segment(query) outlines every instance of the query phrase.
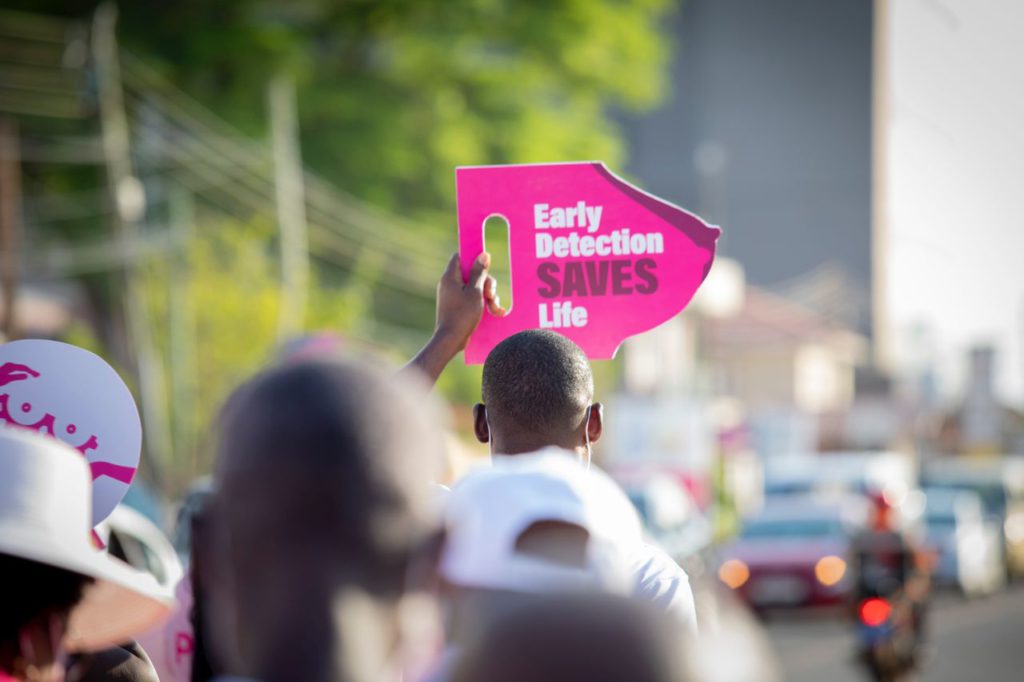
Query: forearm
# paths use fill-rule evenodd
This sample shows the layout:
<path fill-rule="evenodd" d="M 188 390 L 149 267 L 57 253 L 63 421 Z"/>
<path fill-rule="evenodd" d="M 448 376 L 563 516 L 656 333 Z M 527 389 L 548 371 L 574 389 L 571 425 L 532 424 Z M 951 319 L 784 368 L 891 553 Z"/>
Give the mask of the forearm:
<path fill-rule="evenodd" d="M 418 353 L 400 370 L 400 374 L 416 372 L 421 378 L 425 378 L 431 387 L 435 384 L 445 368 L 461 349 L 460 340 L 444 330 L 436 330 L 430 339 Z"/>
<path fill-rule="evenodd" d="M 438 285 L 436 318 L 437 324 L 433 335 L 426 345 L 400 371 L 400 375 L 414 372 L 427 380 L 430 386 L 434 385 L 447 365 L 466 345 L 471 335 L 480 322 L 485 303 L 492 313 L 499 316 L 506 314 L 497 297 L 494 280 L 486 273 L 491 257 L 486 253 L 481 253 L 473 263 L 468 280 L 463 280 L 457 254 L 453 254 Z"/>

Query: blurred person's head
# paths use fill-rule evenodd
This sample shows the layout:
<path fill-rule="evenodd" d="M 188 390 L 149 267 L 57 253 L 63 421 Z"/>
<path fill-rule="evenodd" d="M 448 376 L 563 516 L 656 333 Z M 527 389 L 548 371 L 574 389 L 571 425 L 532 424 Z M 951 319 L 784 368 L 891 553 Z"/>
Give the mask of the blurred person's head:
<path fill-rule="evenodd" d="M 535 451 L 548 446 L 555 446 L 575 452 L 579 458 L 589 462 L 591 444 L 600 438 L 602 431 L 602 405 L 593 402 L 594 388 L 591 367 L 582 349 L 566 337 L 548 330 L 528 330 L 510 336 L 495 347 L 485 361 L 482 378 L 482 403 L 474 407 L 475 433 L 479 441 L 490 443 L 492 454 L 513 455 Z"/>
<path fill-rule="evenodd" d="M 273 682 L 291 680 L 381 680 L 387 666 L 396 665 L 414 599 L 406 592 L 407 578 L 420 552 L 435 539 L 430 485 L 441 457 L 442 441 L 436 418 L 421 387 L 406 387 L 365 364 L 324 359 L 291 363 L 262 373 L 237 390 L 224 409 L 215 469 L 215 491 L 209 511 L 209 532 L 201 532 L 196 542 L 209 543 L 200 553 L 209 571 L 202 579 L 204 608 L 212 652 L 228 671 Z"/>
<path fill-rule="evenodd" d="M 63 648 L 75 651 L 99 651 L 126 640 L 154 624 L 169 611 L 170 599 L 150 576 L 132 569 L 91 546 L 92 488 L 88 465 L 80 453 L 55 439 L 7 426 L 0 428 L 0 577 L 0 675 L 17 679 L 54 679 L 63 675 Z"/>
<path fill-rule="evenodd" d="M 62 640 L 70 611 L 79 603 L 85 587 L 91 580 L 85 576 L 74 572 L 18 557 L 0 554 L 0 574 L 8 588 L 3 590 L 2 606 L 0 610 L 0 671 L 17 679 L 29 679 L 33 673 L 48 671 L 60 663 Z"/>
<path fill-rule="evenodd" d="M 870 501 L 869 522 L 872 529 L 877 532 L 890 532 L 896 530 L 896 516 L 894 508 L 884 494 L 880 493 L 873 493 L 870 497 Z"/>
<path fill-rule="evenodd" d="M 535 454 L 495 458 L 492 466 L 472 472 L 454 487 L 445 510 L 446 537 L 440 563 L 452 641 L 459 642 L 529 596 L 586 591 L 627 594 L 630 587 L 627 553 L 642 543 L 641 528 L 634 509 L 620 489 L 601 471 L 580 467 L 571 453 L 553 447 Z"/>
<path fill-rule="evenodd" d="M 645 603 L 613 595 L 583 593 L 552 596 L 544 600 L 524 603 L 483 628 L 477 637 L 470 641 L 454 667 L 451 682 L 587 682 L 598 680 L 610 682 L 686 682 L 693 679 L 687 671 L 685 636 L 677 623 Z"/>
<path fill-rule="evenodd" d="M 775 682 L 782 679 L 776 656 L 762 625 L 733 595 L 711 581 L 699 582 L 696 594 L 704 617 L 700 638 L 692 638 L 681 623 L 646 601 L 590 592 L 540 596 L 505 604 L 502 614 L 486 622 L 467 640 L 461 656 L 455 657 L 450 682 L 509 682 L 522 680 L 567 682 L 600 680 L 608 682 L 682 681 L 719 682 Z"/>

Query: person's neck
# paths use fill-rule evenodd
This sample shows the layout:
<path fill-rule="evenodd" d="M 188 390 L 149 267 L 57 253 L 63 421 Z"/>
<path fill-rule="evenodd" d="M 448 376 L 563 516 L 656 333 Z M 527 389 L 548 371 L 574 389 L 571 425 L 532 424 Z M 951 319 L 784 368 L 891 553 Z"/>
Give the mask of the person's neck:
<path fill-rule="evenodd" d="M 394 604 L 385 603 L 362 589 L 349 586 L 327 592 L 298 588 L 289 594 L 290 605 L 266 622 L 270 625 L 262 631 L 254 644 L 249 675 L 264 682 L 376 682 L 387 679 L 386 675 L 396 666 L 398 643 L 397 629 L 392 615 Z"/>
<path fill-rule="evenodd" d="M 560 442 L 553 439 L 521 437 L 503 437 L 495 435 L 493 439 L 492 452 L 493 456 L 512 456 L 533 453 L 546 448 L 554 447 L 572 452 L 578 456 L 582 456 L 578 444 L 567 440 Z"/>

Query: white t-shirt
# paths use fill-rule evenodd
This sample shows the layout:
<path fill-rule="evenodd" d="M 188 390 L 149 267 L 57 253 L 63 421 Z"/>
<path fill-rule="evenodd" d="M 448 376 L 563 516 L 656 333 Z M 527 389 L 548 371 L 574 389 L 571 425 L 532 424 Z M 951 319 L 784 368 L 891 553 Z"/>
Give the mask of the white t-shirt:
<path fill-rule="evenodd" d="M 681 622 L 689 633 L 696 635 L 698 631 L 695 603 L 688 576 L 682 568 L 661 549 L 645 543 L 629 557 L 630 568 L 633 578 L 633 597 L 653 603 L 666 613 Z"/>
<path fill-rule="evenodd" d="M 689 633 L 696 635 L 698 631 L 695 603 L 688 576 L 684 570 L 661 549 L 653 545 L 644 543 L 627 554 L 626 560 L 632 579 L 632 595 L 640 599 L 652 602 L 660 609 L 680 622 Z M 448 488 L 434 483 L 436 502 L 440 508 L 445 506 L 451 492 Z"/>

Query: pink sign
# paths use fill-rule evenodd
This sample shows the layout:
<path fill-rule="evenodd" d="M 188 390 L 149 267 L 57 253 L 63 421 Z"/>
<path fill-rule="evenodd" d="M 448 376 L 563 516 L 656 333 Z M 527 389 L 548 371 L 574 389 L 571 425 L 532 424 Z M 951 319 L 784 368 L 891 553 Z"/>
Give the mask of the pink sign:
<path fill-rule="evenodd" d="M 89 461 L 93 480 L 93 526 L 107 517 L 127 492 L 138 467 L 141 448 L 141 423 L 133 397 L 115 370 L 95 354 L 75 346 L 53 340 L 18 340 L 0 346 L 0 428 L 16 427 L 35 431 L 60 439 L 77 450 Z"/>
<path fill-rule="evenodd" d="M 625 338 L 656 327 L 685 309 L 711 267 L 719 231 L 691 213 L 644 192 L 611 173 L 600 161 L 570 163 L 467 167 L 456 169 L 460 254 L 463 277 L 467 279 L 473 261 L 484 248 L 484 222 L 493 215 L 504 218 L 509 226 L 512 307 L 503 318 L 486 313 L 464 352 L 467 364 L 481 364 L 493 347 L 509 336 L 526 329 L 550 328 L 575 341 L 592 359 L 610 359 Z"/>
<path fill-rule="evenodd" d="M 194 598 L 191 580 L 187 574 L 179 581 L 175 591 L 176 605 L 168 619 L 151 629 L 137 636 L 136 640 L 148 654 L 157 673 L 157 679 L 161 682 L 190 682 L 195 648 L 195 635 L 192 619 Z"/>

